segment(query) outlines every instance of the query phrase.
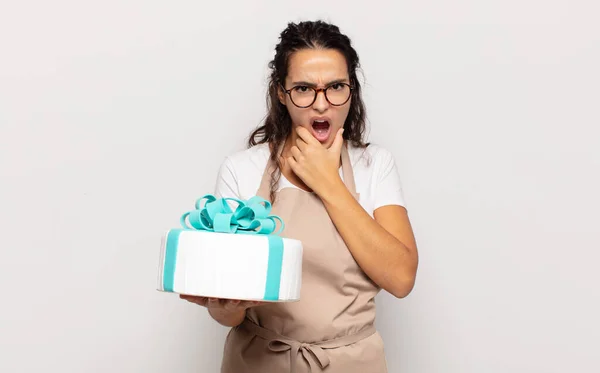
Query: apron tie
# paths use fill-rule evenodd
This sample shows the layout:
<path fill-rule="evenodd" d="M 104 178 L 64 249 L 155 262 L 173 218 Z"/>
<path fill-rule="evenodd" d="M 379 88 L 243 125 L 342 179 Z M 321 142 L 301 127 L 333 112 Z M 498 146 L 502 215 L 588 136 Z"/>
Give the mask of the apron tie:
<path fill-rule="evenodd" d="M 297 354 L 301 353 L 305 361 L 309 364 L 310 372 L 314 373 L 324 369 L 331 363 L 325 349 L 337 348 L 349 345 L 357 342 L 375 333 L 376 331 L 375 327 L 371 325 L 357 333 L 330 340 L 313 343 L 300 342 L 280 335 L 268 329 L 261 327 L 252 321 L 246 318 L 240 326 L 257 336 L 268 341 L 268 349 L 274 352 L 290 352 L 290 362 L 291 368 L 290 373 L 296 373 Z M 317 364 L 321 368 L 317 369 Z"/>
<path fill-rule="evenodd" d="M 315 365 L 315 359 L 322 370 L 329 365 L 330 361 L 324 350 L 317 345 L 313 345 L 306 343 L 302 343 L 292 340 L 284 338 L 274 338 L 269 341 L 268 348 L 274 352 L 285 352 L 290 351 L 290 355 L 291 373 L 295 373 L 295 362 L 297 354 L 300 352 L 311 368 L 311 372 L 316 372 Z"/>

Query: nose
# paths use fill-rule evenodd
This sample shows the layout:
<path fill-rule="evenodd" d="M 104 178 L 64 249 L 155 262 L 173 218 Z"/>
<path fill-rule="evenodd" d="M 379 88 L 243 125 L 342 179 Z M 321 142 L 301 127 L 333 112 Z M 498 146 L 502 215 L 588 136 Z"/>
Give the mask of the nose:
<path fill-rule="evenodd" d="M 326 98 L 324 89 L 317 92 L 317 94 L 314 104 L 313 102 L 313 107 L 316 111 L 321 112 L 323 112 L 328 109 L 330 104 L 329 103 Z"/>

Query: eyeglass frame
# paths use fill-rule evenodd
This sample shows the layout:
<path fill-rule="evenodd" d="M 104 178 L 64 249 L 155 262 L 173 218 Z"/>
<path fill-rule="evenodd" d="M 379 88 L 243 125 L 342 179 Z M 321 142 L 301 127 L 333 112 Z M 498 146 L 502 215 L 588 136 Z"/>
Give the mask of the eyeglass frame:
<path fill-rule="evenodd" d="M 318 88 L 312 87 L 305 85 L 298 85 L 291 87 L 288 91 L 281 83 L 280 85 L 282 89 L 285 93 L 289 95 L 291 101 L 296 107 L 301 108 L 307 108 L 313 105 L 315 102 L 319 93 L 323 92 L 325 98 L 328 103 L 333 106 L 342 106 L 346 104 L 350 99 L 352 97 L 352 93 L 354 89 L 353 85 L 343 82 L 337 82 L 331 84 L 325 88 Z M 350 90 L 350 94 L 349 94 L 347 99 L 341 104 L 334 104 L 328 99 L 327 95 L 326 90 L 337 84 L 340 84 L 348 86 Z M 305 106 L 300 106 L 295 103 L 291 96 L 291 91 L 298 87 L 304 87 L 312 89 L 315 92 L 313 100 L 309 105 Z"/>

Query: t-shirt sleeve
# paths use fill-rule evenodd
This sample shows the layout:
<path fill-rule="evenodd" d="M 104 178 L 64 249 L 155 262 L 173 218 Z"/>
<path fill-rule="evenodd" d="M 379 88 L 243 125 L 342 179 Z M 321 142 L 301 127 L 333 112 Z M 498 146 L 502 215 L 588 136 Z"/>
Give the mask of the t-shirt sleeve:
<path fill-rule="evenodd" d="M 240 199 L 240 193 L 238 180 L 235 171 L 233 164 L 228 156 L 220 166 L 216 179 L 214 195 L 218 198 L 235 198 Z"/>
<path fill-rule="evenodd" d="M 388 205 L 398 205 L 406 207 L 406 205 L 399 171 L 392 153 L 384 149 L 379 149 L 377 156 L 377 162 L 375 179 L 374 210 L 380 207 Z"/>

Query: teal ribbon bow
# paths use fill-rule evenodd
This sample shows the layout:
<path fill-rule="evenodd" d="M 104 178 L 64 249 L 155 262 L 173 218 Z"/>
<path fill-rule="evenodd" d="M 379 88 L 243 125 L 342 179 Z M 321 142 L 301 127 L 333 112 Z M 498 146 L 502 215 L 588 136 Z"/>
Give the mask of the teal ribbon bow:
<path fill-rule="evenodd" d="M 183 231 L 200 230 L 219 233 L 240 234 L 252 234 L 263 235 L 267 237 L 269 246 L 266 281 L 264 295 L 264 300 L 278 300 L 279 296 L 284 246 L 283 238 L 278 235 L 284 230 L 284 221 L 278 216 L 270 214 L 272 206 L 270 202 L 257 196 L 253 197 L 246 201 L 233 198 L 217 198 L 213 195 L 207 194 L 196 201 L 194 210 L 184 213 L 179 220 L 183 228 L 170 230 L 167 236 L 163 274 L 163 288 L 167 291 L 173 291 L 176 267 L 179 236 Z M 233 211 L 228 202 L 233 201 L 237 203 L 237 208 Z M 276 233 L 276 220 L 282 224 L 280 228 Z M 206 199 L 204 206 L 200 204 Z"/>
<path fill-rule="evenodd" d="M 274 234 L 278 235 L 283 231 L 284 225 L 283 220 L 278 216 L 270 214 L 272 206 L 270 202 L 258 196 L 253 197 L 246 201 L 233 198 L 221 198 L 217 199 L 215 196 L 208 194 L 197 200 L 195 206 L 195 210 L 187 212 L 181 217 L 180 221 L 184 229 L 194 229 L 225 233 L 256 234 L 273 234 L 276 227 L 276 219 L 281 223 L 280 229 Z M 233 201 L 237 203 L 237 208 L 233 211 L 227 201 Z M 206 199 L 207 201 L 201 209 L 201 202 Z"/>

